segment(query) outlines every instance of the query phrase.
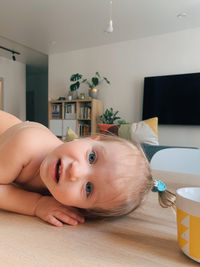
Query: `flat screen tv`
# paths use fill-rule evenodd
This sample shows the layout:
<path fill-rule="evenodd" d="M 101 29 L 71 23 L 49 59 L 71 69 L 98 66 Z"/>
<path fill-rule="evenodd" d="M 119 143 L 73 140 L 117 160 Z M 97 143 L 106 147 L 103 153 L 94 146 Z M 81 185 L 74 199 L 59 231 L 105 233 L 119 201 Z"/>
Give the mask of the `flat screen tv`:
<path fill-rule="evenodd" d="M 143 107 L 143 119 L 146 119 L 157 116 L 160 124 L 173 125 L 200 125 L 200 73 L 191 73 L 189 74 L 169 75 L 165 76 L 149 77 L 144 77 L 144 84 Z"/>

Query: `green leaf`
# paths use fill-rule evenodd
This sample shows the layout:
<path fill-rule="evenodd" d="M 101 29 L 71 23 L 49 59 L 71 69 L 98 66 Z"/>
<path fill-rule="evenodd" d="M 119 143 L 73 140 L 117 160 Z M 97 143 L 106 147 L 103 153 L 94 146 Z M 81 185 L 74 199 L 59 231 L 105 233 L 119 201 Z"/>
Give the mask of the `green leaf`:
<path fill-rule="evenodd" d="M 101 78 L 100 74 L 98 73 L 100 72 L 96 72 L 95 75 L 100 78 Z"/>
<path fill-rule="evenodd" d="M 92 82 L 94 86 L 94 87 L 98 85 L 99 83 L 99 79 L 96 77 L 92 77 Z"/>
<path fill-rule="evenodd" d="M 123 124 L 127 124 L 129 123 L 124 120 L 118 120 L 118 124 L 122 125 Z"/>
<path fill-rule="evenodd" d="M 73 91 L 77 90 L 80 86 L 80 82 L 78 81 L 75 83 L 70 85 L 71 92 L 72 91 Z"/>
<path fill-rule="evenodd" d="M 74 74 L 73 74 L 70 79 L 70 81 L 77 81 L 81 79 L 82 77 L 82 75 L 78 73 Z"/>
<path fill-rule="evenodd" d="M 115 117 L 118 113 L 120 111 L 116 111 L 113 115 Z"/>
<path fill-rule="evenodd" d="M 110 81 L 105 77 L 103 77 L 104 80 L 109 84 L 110 84 Z"/>
<path fill-rule="evenodd" d="M 120 119 L 120 117 L 114 117 L 114 120 Z"/>

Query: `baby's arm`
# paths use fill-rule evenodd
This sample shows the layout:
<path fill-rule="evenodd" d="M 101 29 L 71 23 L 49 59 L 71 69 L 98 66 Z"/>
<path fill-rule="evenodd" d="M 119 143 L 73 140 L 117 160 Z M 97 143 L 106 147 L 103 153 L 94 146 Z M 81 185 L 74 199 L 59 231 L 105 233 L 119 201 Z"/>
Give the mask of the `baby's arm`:
<path fill-rule="evenodd" d="M 27 215 L 35 215 L 35 211 L 37 204 L 37 203 L 41 197 L 41 195 L 37 193 L 31 192 L 26 191 L 20 188 L 13 184 L 6 184 L 2 185 L 1 183 L 0 188 L 0 208 L 2 209 Z"/>
<path fill-rule="evenodd" d="M 76 209 L 71 207 L 67 207 L 63 205 L 57 201 L 51 196 L 43 196 L 37 193 L 26 191 L 12 184 L 7 185 L 0 185 L 0 208 L 5 210 L 27 215 L 37 216 L 47 222 L 56 226 L 62 226 L 64 222 L 71 225 L 76 225 L 80 222 L 84 223 L 84 219 L 79 214 Z"/>
<path fill-rule="evenodd" d="M 44 144 L 45 137 L 42 139 L 42 143 L 38 140 L 43 136 L 46 137 L 45 131 L 38 129 L 28 129 L 28 128 L 22 131 L 12 132 L 16 129 L 9 130 L 0 137 L 0 209 L 2 209 L 28 215 L 35 215 L 52 224 L 57 226 L 61 226 L 62 222 L 74 225 L 78 222 L 82 222 L 83 220 L 76 210 L 72 208 L 68 208 L 58 202 L 52 197 L 43 196 L 38 193 L 26 191 L 13 184 L 21 172 L 23 168 L 33 160 L 34 156 L 39 154 L 41 156 L 42 152 L 47 144 Z M 45 147 L 40 148 L 43 143 Z M 37 150 L 39 146 L 40 150 Z M 38 138 L 34 137 L 38 136 Z"/>

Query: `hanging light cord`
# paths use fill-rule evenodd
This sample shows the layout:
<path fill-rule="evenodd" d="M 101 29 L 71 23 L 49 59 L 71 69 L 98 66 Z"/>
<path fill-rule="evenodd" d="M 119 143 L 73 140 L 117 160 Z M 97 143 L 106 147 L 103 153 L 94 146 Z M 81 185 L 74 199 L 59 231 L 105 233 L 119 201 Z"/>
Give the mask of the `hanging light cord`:
<path fill-rule="evenodd" d="M 110 21 L 112 21 L 112 1 L 110 1 Z"/>
<path fill-rule="evenodd" d="M 110 1 L 110 14 L 109 23 L 107 28 L 105 32 L 110 33 L 114 32 L 113 31 L 112 15 L 112 1 Z"/>

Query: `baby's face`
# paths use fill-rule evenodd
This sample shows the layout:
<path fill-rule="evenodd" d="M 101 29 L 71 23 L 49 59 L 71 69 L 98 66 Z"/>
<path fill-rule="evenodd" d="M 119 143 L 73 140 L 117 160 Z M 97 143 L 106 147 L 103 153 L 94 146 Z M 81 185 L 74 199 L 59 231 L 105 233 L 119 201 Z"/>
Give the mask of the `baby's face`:
<path fill-rule="evenodd" d="M 40 174 L 43 181 L 53 196 L 61 203 L 65 205 L 72 206 L 85 209 L 90 208 L 101 208 L 108 209 L 112 202 L 112 199 L 115 199 L 119 193 L 120 189 L 115 181 L 119 175 L 120 169 L 118 165 L 122 148 L 117 142 L 104 142 L 87 138 L 62 144 L 49 154 L 44 160 L 41 165 Z"/>

